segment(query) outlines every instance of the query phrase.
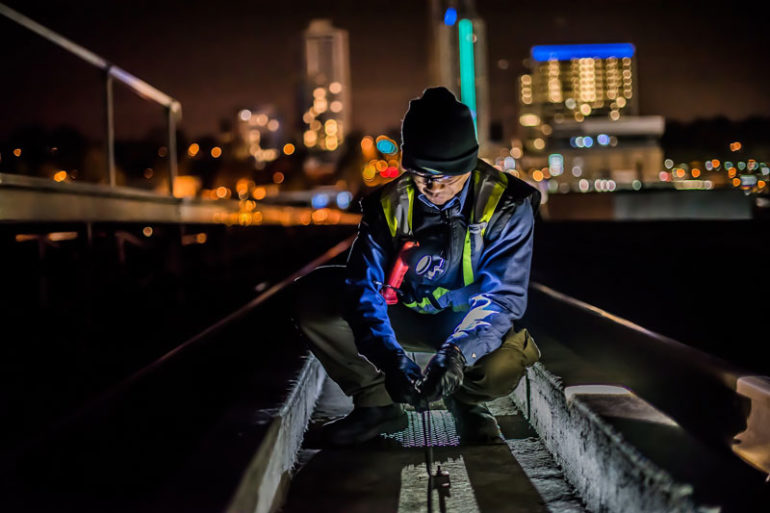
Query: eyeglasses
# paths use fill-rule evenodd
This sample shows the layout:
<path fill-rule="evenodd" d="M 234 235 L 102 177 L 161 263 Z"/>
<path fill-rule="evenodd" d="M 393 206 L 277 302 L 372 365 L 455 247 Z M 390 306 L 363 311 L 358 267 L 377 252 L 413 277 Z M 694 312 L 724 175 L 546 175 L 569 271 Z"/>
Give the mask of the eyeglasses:
<path fill-rule="evenodd" d="M 455 182 L 461 179 L 465 175 L 437 175 L 425 173 L 413 170 L 408 170 L 413 176 L 417 181 L 422 182 L 429 184 L 431 183 L 448 184 Z"/>

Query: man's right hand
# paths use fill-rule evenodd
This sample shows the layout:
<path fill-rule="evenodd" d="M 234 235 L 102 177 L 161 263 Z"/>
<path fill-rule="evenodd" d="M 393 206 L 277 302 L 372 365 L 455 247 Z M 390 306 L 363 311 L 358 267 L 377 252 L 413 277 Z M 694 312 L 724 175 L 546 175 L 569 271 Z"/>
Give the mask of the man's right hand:
<path fill-rule="evenodd" d="M 385 387 L 394 402 L 416 405 L 420 399 L 419 393 L 415 387 L 415 383 L 422 378 L 422 373 L 420 367 L 403 352 L 399 352 L 393 355 L 381 369 L 385 374 Z"/>

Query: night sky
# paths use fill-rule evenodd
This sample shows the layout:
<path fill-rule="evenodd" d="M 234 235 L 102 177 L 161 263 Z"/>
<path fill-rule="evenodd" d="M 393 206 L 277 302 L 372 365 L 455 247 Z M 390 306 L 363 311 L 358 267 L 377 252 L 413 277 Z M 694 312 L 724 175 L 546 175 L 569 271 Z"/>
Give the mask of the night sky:
<path fill-rule="evenodd" d="M 6 4 L 70 38 L 180 100 L 184 111 L 183 129 L 192 137 L 217 132 L 221 118 L 231 117 L 236 108 L 272 103 L 290 120 L 296 115 L 296 93 L 301 74 L 301 32 L 312 18 L 325 17 L 349 31 L 352 75 L 354 127 L 373 134 L 398 125 L 409 100 L 429 85 L 427 73 L 427 2 L 419 0 L 388 2 L 282 0 L 278 2 L 219 0 L 207 1 L 83 0 L 79 1 L 3 0 Z M 684 120 L 725 115 L 733 119 L 770 115 L 770 46 L 766 34 L 768 23 L 748 1 L 712 2 L 619 1 L 525 1 L 477 0 L 478 12 L 487 22 L 493 120 L 511 115 L 516 102 L 515 81 L 532 44 L 565 43 L 633 42 L 637 48 L 640 114 L 660 114 L 669 119 Z M 52 46 L 3 19 L 0 23 L 0 53 L 3 62 L 0 88 L 0 138 L 24 122 L 69 123 L 86 132 L 99 130 L 102 112 L 98 74 Z M 160 112 L 118 90 L 118 134 L 135 135 L 150 128 L 147 115 L 160 116 Z M 500 58 L 510 61 L 508 69 L 498 68 Z"/>

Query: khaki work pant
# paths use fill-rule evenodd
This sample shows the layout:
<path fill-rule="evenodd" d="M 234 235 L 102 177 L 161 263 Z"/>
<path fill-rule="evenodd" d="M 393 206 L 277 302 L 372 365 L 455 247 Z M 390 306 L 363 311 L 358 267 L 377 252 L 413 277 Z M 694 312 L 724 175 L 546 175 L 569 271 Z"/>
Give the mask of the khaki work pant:
<path fill-rule="evenodd" d="M 384 386 L 384 374 L 357 351 L 352 330 L 342 316 L 341 293 L 344 287 L 345 268 L 341 266 L 325 266 L 317 269 L 295 283 L 294 319 L 313 353 L 320 361 L 329 375 L 347 395 L 352 396 L 355 405 L 362 407 L 391 405 L 392 401 Z M 513 391 L 527 368 L 539 359 L 540 353 L 527 330 L 509 331 L 499 348 L 465 368 L 463 383 L 453 396 L 460 402 L 475 404 L 508 395 Z M 446 311 L 436 314 L 420 314 L 400 305 L 388 307 L 388 315 L 399 343 L 407 352 L 435 352 L 452 332 L 465 315 L 461 312 Z"/>

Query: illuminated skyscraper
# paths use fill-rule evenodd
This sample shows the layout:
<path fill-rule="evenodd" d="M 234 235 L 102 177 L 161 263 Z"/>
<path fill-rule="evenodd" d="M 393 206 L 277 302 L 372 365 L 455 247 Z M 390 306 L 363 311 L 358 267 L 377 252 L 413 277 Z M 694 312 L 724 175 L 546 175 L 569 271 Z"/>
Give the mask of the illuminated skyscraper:
<path fill-rule="evenodd" d="M 477 15 L 473 0 L 429 0 L 430 4 L 429 17 L 429 66 L 431 85 L 443 85 L 453 92 L 459 100 L 466 104 L 472 110 L 477 126 L 477 136 L 483 152 L 489 136 L 489 94 L 487 68 L 486 29 L 484 21 Z"/>
<path fill-rule="evenodd" d="M 519 76 L 519 122 L 527 163 L 524 167 L 541 168 L 540 173 L 551 181 L 548 185 L 559 186 L 561 190 L 569 190 L 570 182 L 588 184 L 598 180 L 609 180 L 619 187 L 656 181 L 663 160 L 658 138 L 663 134 L 664 120 L 659 116 L 639 116 L 635 71 L 635 48 L 631 43 L 534 46 L 531 50 L 530 72 Z"/>
<path fill-rule="evenodd" d="M 567 121 L 581 122 L 589 118 L 607 118 L 617 121 L 621 116 L 638 114 L 635 76 L 635 47 L 628 43 L 611 44 L 558 45 L 536 46 L 532 48 L 530 62 L 531 72 L 520 77 L 520 123 L 523 127 L 536 129 L 525 131 L 533 150 L 543 149 L 538 141 L 538 131 L 547 138 L 552 124 Z"/>
<path fill-rule="evenodd" d="M 305 94 L 306 102 L 302 116 L 303 126 L 303 143 L 312 150 L 334 151 L 342 144 L 346 132 L 350 127 L 351 113 L 349 52 L 347 31 L 333 27 L 331 21 L 326 19 L 314 19 L 304 33 L 306 89 Z"/>

